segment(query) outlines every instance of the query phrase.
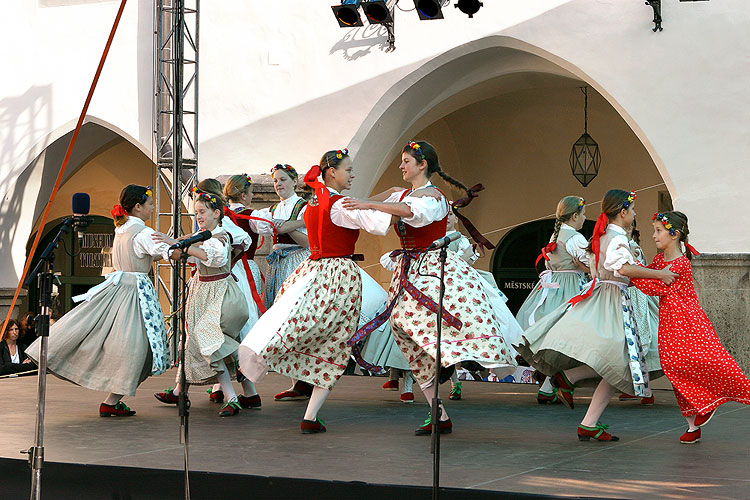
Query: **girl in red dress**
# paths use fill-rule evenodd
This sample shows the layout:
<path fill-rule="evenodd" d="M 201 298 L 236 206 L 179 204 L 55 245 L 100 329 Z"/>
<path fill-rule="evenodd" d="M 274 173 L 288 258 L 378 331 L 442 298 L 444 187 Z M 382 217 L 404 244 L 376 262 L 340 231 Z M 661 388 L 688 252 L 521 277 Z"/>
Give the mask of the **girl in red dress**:
<path fill-rule="evenodd" d="M 673 385 L 676 398 L 680 408 L 689 425 L 688 429 L 680 438 L 680 443 L 691 444 L 698 442 L 701 437 L 701 429 L 713 416 L 717 407 L 731 400 L 750 405 L 750 382 L 732 357 L 722 345 L 712 325 L 699 304 L 693 283 L 690 259 L 698 254 L 688 242 L 688 219 L 683 213 L 675 211 L 653 215 L 654 232 L 653 238 L 657 247 L 661 251 L 648 267 L 654 269 L 663 269 L 668 266 L 679 277 L 669 286 L 657 280 L 643 279 L 633 279 L 632 284 L 647 294 L 660 297 L 659 307 L 658 347 L 663 371 Z"/>

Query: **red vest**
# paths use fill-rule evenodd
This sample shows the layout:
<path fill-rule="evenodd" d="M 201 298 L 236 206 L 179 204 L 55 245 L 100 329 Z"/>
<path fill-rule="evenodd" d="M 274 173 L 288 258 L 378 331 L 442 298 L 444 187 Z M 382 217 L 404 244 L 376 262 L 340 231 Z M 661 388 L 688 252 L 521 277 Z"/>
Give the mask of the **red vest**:
<path fill-rule="evenodd" d="M 248 260 L 253 260 L 256 252 L 259 239 L 259 235 L 252 230 L 250 225 L 250 221 L 246 219 L 236 218 L 235 224 L 242 229 L 251 236 L 251 244 L 245 254 Z M 252 215 L 252 209 L 246 208 L 241 211 L 236 213 L 249 216 Z"/>
<path fill-rule="evenodd" d="M 444 218 L 433 222 L 423 227 L 414 227 L 406 223 L 399 219 L 394 225 L 395 230 L 399 237 L 402 249 L 409 250 L 424 250 L 436 240 L 445 236 L 447 228 L 447 213 Z M 399 201 L 402 201 L 411 191 L 407 190 L 402 195 Z"/>
<path fill-rule="evenodd" d="M 338 226 L 331 221 L 329 212 L 324 216 L 321 212 L 320 207 L 315 199 L 308 204 L 304 217 L 305 224 L 308 229 L 308 237 L 311 254 L 310 259 L 317 260 L 324 258 L 345 257 L 353 255 L 355 250 L 355 245 L 359 235 L 359 230 L 345 228 Z M 325 240 L 324 245 L 319 241 L 318 226 L 321 217 L 324 217 L 322 221 L 322 233 Z M 330 207 L 344 196 L 336 194 L 330 197 Z"/>

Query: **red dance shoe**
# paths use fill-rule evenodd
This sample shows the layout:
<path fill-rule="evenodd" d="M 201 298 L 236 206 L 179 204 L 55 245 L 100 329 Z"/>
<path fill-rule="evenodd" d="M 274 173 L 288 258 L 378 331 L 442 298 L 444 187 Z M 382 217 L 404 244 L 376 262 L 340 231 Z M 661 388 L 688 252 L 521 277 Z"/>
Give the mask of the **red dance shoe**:
<path fill-rule="evenodd" d="M 429 413 L 427 418 L 422 426 L 418 427 L 415 431 L 415 435 L 419 436 L 426 435 L 431 435 L 432 429 L 431 415 Z M 450 418 L 444 421 L 440 421 L 438 426 L 440 434 L 452 433 L 452 422 Z"/>
<path fill-rule="evenodd" d="M 126 417 L 135 415 L 137 413 L 133 410 L 132 410 L 121 401 L 113 405 L 108 405 L 101 402 L 99 412 L 101 417 L 107 417 L 111 416 L 120 417 Z"/>
<path fill-rule="evenodd" d="M 303 420 L 300 427 L 302 434 L 309 434 L 322 433 L 326 432 L 326 428 L 323 421 L 317 417 L 315 420 Z"/>
<path fill-rule="evenodd" d="M 680 442 L 683 444 L 695 444 L 699 442 L 701 438 L 701 429 L 699 428 L 694 431 L 686 431 L 680 438 Z"/>
<path fill-rule="evenodd" d="M 241 408 L 237 400 L 231 400 L 222 407 L 218 414 L 221 417 L 225 417 L 234 416 L 239 413 Z"/>
<path fill-rule="evenodd" d="M 312 385 L 302 381 L 296 381 L 293 388 L 274 395 L 274 401 L 290 401 L 308 399 L 311 395 L 313 387 Z"/>
<path fill-rule="evenodd" d="M 552 394 L 541 391 L 537 392 L 537 400 L 539 404 L 560 404 L 560 401 L 556 394 Z"/>
<path fill-rule="evenodd" d="M 168 387 L 167 391 L 154 393 L 155 398 L 163 403 L 168 404 L 173 404 L 177 405 L 179 402 L 179 396 L 174 394 L 172 389 Z"/>
<path fill-rule="evenodd" d="M 574 399 L 573 401 L 574 385 L 567 378 L 562 371 L 561 371 L 554 374 L 551 381 L 552 384 L 557 390 L 556 394 L 558 399 L 567 407 L 572 410 L 574 409 Z"/>
<path fill-rule="evenodd" d="M 209 398 L 210 402 L 214 403 L 221 404 L 224 402 L 224 394 L 222 390 L 213 391 L 211 387 L 207 391 L 208 395 L 209 393 Z"/>
<path fill-rule="evenodd" d="M 695 419 L 694 425 L 697 427 L 701 427 L 709 423 L 709 422 L 713 417 L 715 413 L 715 410 L 712 410 L 712 411 L 704 415 L 697 415 Z"/>
<path fill-rule="evenodd" d="M 598 423 L 593 427 L 589 427 L 578 424 L 577 433 L 579 441 L 588 441 L 593 438 L 594 440 L 601 441 L 619 441 L 619 437 L 614 436 L 607 432 L 608 426 L 600 423 Z"/>
<path fill-rule="evenodd" d="M 243 395 L 239 395 L 238 398 L 239 405 L 244 409 L 261 409 L 261 400 L 260 395 L 256 394 L 255 395 L 247 397 Z"/>
<path fill-rule="evenodd" d="M 633 401 L 639 398 L 636 398 L 638 397 L 625 393 L 621 393 L 618 398 L 620 402 L 621 401 Z"/>
<path fill-rule="evenodd" d="M 398 380 L 388 380 L 382 385 L 382 389 L 388 391 L 397 391 L 399 388 L 399 384 Z"/>
<path fill-rule="evenodd" d="M 654 395 L 649 397 L 645 397 L 640 399 L 640 405 L 643 406 L 653 406 L 655 403 L 655 399 Z"/>
<path fill-rule="evenodd" d="M 401 402 L 406 403 L 413 403 L 415 399 L 413 393 L 411 392 L 405 392 L 400 395 L 400 398 Z"/>

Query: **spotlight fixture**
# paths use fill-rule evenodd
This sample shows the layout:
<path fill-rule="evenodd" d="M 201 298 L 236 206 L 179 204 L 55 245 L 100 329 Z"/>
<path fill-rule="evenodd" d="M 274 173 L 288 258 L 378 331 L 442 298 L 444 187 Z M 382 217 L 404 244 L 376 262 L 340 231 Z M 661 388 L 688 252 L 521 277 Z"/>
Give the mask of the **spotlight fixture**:
<path fill-rule="evenodd" d="M 444 17 L 442 11 L 442 0 L 414 0 L 415 7 L 419 16 L 419 20 L 428 20 L 443 19 Z"/>
<path fill-rule="evenodd" d="M 393 19 L 390 8 L 389 9 L 385 0 L 373 0 L 367 1 L 366 0 L 360 3 L 366 17 L 370 24 L 380 24 L 393 23 Z"/>
<path fill-rule="evenodd" d="M 364 25 L 360 17 L 358 10 L 361 0 L 342 0 L 341 4 L 337 6 L 331 6 L 336 19 L 341 28 L 360 27 Z"/>
<path fill-rule="evenodd" d="M 461 12 L 468 15 L 469 18 L 473 18 L 474 14 L 476 14 L 483 5 L 483 3 L 477 0 L 459 0 L 455 5 L 456 8 L 460 9 Z"/>

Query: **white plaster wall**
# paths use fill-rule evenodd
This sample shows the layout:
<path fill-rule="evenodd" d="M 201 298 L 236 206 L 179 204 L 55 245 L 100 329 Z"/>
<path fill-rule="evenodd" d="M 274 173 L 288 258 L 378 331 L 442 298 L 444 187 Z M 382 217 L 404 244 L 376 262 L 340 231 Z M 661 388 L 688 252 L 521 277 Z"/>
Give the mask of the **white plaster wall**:
<path fill-rule="evenodd" d="M 414 12 L 396 12 L 396 52 L 384 53 L 385 34 L 375 28 L 339 29 L 326 1 L 288 0 L 282 2 L 201 2 L 200 161 L 201 177 L 241 171 L 260 172 L 281 160 L 306 169 L 326 150 L 351 144 L 354 152 L 361 146 L 356 139 L 368 136 L 381 115 L 398 113 L 384 97 L 394 88 L 406 88 L 471 48 L 471 43 L 499 34 L 503 43 L 532 53 L 596 88 L 635 131 L 669 185 L 677 206 L 691 215 L 691 239 L 706 252 L 744 252 L 750 245 L 750 232 L 730 229 L 715 221 L 743 206 L 750 183 L 745 173 L 750 155 L 750 127 L 746 116 L 750 101 L 750 12 L 744 0 L 686 3 L 664 0 L 664 32 L 651 33 L 651 10 L 638 0 L 549 0 L 488 2 L 472 21 L 449 5 L 444 21 L 420 22 Z M 0 81 L 0 195 L 5 199 L 17 176 L 45 146 L 71 129 L 82 105 L 119 2 L 95 0 L 5 1 L 0 4 L 0 42 L 3 48 L 4 77 Z M 110 124 L 149 156 L 151 148 L 153 0 L 130 0 L 88 114 Z M 19 224 L 15 236 L 24 243 L 13 246 L 12 263 L 4 259 L 0 269 L 10 284 L 23 265 L 23 250 L 32 222 Z M 400 116 L 386 135 L 400 138 L 411 124 L 413 116 Z M 36 205 L 31 185 L 22 202 Z M 460 87 L 462 75 L 453 75 L 451 84 Z M 387 156 L 393 153 L 381 148 L 379 154 Z M 370 186 L 378 179 L 373 171 Z M 391 159 L 377 158 L 378 165 Z"/>

